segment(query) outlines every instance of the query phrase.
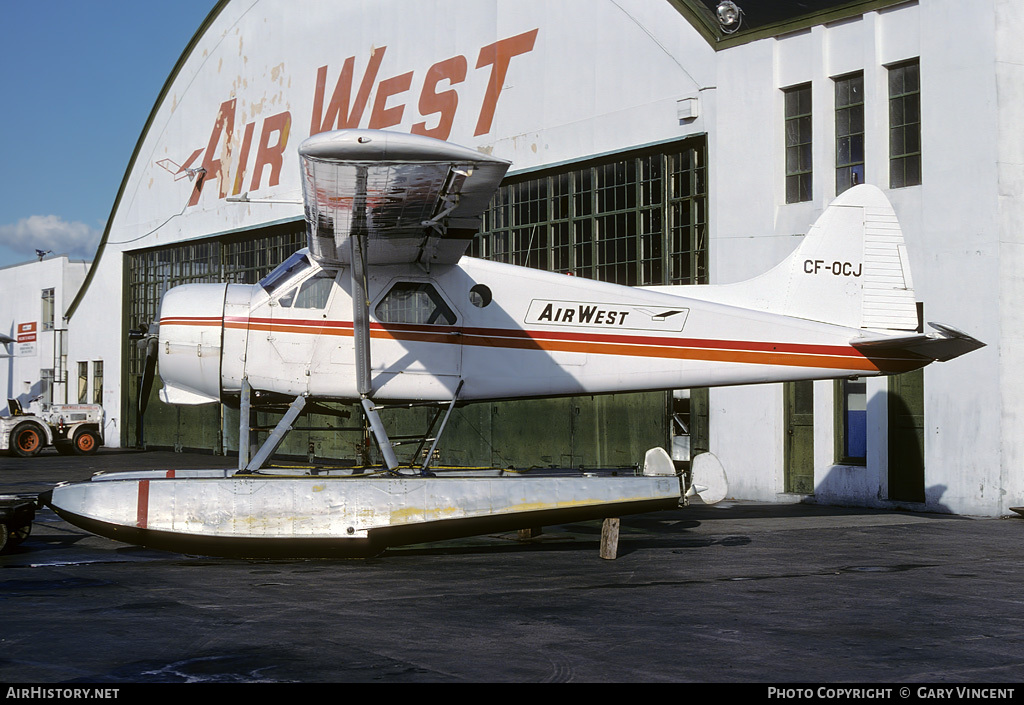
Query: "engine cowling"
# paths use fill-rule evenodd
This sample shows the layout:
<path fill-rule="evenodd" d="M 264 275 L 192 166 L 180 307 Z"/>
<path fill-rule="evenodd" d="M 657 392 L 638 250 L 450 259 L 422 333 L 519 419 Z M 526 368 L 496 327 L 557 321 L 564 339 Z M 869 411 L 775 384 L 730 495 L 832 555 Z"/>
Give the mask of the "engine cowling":
<path fill-rule="evenodd" d="M 173 288 L 164 295 L 161 305 L 158 351 L 158 367 L 164 386 L 160 393 L 163 402 L 173 404 L 199 404 L 219 402 L 221 397 L 221 356 L 223 341 L 224 311 L 227 284 L 188 284 Z"/>

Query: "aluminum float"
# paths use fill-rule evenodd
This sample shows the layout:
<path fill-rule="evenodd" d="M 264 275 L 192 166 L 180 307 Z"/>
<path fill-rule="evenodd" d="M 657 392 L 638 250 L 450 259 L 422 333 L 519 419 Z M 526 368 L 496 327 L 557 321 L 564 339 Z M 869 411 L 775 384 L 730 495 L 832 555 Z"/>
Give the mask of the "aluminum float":
<path fill-rule="evenodd" d="M 681 497 L 679 478 L 673 473 L 621 477 L 605 476 L 530 477 L 513 475 L 492 477 L 350 476 L 297 476 L 241 475 L 228 470 L 130 472 L 96 476 L 90 481 L 56 486 L 47 501 L 61 518 L 92 533 L 119 541 L 183 553 L 248 558 L 366 557 L 378 554 L 387 547 L 547 525 L 677 508 Z"/>

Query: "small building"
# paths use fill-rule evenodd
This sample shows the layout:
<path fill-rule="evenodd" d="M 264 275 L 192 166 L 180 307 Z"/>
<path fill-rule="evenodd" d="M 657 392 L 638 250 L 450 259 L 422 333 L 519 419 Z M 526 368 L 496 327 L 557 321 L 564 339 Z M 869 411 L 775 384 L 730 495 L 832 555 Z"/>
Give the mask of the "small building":
<path fill-rule="evenodd" d="M 701 449 L 716 452 L 727 470 L 735 498 L 823 502 L 999 516 L 1023 499 L 1020 356 L 1023 321 L 1013 305 L 1022 281 L 1021 116 L 1024 112 L 1019 41 L 1024 11 L 1008 0 L 821 0 L 815 3 L 696 0 L 439 0 L 435 2 L 226 0 L 217 4 L 180 57 L 141 133 L 88 277 L 69 309 L 68 369 L 104 360 L 103 397 L 118 431 L 107 435 L 110 446 L 136 443 L 138 383 L 144 361 L 126 332 L 157 318 L 160 295 L 173 285 L 202 281 L 254 282 L 305 242 L 297 147 L 308 135 L 343 127 L 368 127 L 430 135 L 508 159 L 513 165 L 471 250 L 477 256 L 626 284 L 727 283 L 755 276 L 782 260 L 832 199 L 855 182 L 883 188 L 903 225 L 924 319 L 960 327 L 989 345 L 971 355 L 901 377 L 470 405 L 459 410 L 441 461 L 503 465 L 629 466 L 654 444 L 675 448 L 680 462 Z M 238 443 L 237 412 L 224 406 L 166 407 L 153 396 L 143 421 L 145 444 L 233 453 Z M 340 430 L 293 432 L 285 452 L 328 458 L 350 458 L 362 437 Z M 404 428 L 422 419 L 395 415 L 390 422 Z"/>
<path fill-rule="evenodd" d="M 0 406 L 1 413 L 8 414 L 7 401 L 15 398 L 25 410 L 39 403 L 71 403 L 78 402 L 101 403 L 104 395 L 104 361 L 101 356 L 85 360 L 73 369 L 68 369 L 66 352 L 68 338 L 65 313 L 85 279 L 89 266 L 88 262 L 70 259 L 66 254 L 0 268 L 0 335 L 13 341 L 0 348 L 0 386 L 5 391 Z"/>

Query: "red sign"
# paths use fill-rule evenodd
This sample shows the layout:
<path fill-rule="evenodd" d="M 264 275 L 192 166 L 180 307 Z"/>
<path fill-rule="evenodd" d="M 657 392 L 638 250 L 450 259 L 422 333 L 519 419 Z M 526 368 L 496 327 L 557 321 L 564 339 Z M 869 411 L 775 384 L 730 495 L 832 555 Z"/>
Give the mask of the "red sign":
<path fill-rule="evenodd" d="M 32 322 L 30 323 L 20 323 L 17 327 L 17 343 L 34 342 L 37 340 L 36 332 L 37 328 L 37 322 Z"/>

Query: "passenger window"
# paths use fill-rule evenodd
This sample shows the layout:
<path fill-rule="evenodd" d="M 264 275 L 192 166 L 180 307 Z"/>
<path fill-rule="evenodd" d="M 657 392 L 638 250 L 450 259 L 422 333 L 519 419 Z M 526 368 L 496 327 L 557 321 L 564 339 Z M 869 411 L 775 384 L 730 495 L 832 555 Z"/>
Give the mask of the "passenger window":
<path fill-rule="evenodd" d="M 454 325 L 457 319 L 455 315 L 432 285 L 428 283 L 403 282 L 395 285 L 380 302 L 375 309 L 376 318 L 383 323 L 403 323 L 437 325 Z"/>
<path fill-rule="evenodd" d="M 334 272 L 322 271 L 313 276 L 302 284 L 295 299 L 294 308 L 311 309 L 322 309 L 326 308 L 335 277 Z"/>

